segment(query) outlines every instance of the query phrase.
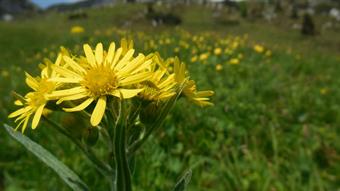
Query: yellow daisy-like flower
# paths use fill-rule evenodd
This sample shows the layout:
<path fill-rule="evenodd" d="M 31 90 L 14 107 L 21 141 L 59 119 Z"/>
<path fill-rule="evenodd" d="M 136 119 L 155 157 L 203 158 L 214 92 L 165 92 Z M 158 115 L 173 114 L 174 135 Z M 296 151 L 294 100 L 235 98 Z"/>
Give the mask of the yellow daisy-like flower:
<path fill-rule="evenodd" d="M 265 49 L 263 46 L 256 44 L 253 48 L 255 52 L 259 53 L 263 53 Z"/>
<path fill-rule="evenodd" d="M 55 67 L 54 70 L 59 73 L 61 77 L 55 78 L 50 80 L 57 82 L 61 82 L 69 85 L 69 89 L 56 90 L 50 94 L 50 98 L 54 99 L 59 99 L 58 103 L 65 101 L 82 100 L 82 103 L 72 108 L 63 108 L 67 112 L 81 111 L 88 107 L 91 103 L 96 102 L 96 105 L 92 113 L 90 121 L 93 126 L 97 126 L 101 121 L 106 109 L 106 101 L 108 96 L 113 96 L 124 99 L 132 98 L 144 90 L 140 88 L 133 88 L 132 86 L 140 83 L 150 78 L 151 72 L 149 71 L 151 60 L 147 60 L 143 54 L 139 54 L 137 57 L 133 57 L 134 49 L 129 49 L 124 56 L 122 54 L 125 48 L 121 47 L 115 50 L 115 43 L 111 43 L 107 53 L 103 49 L 103 45 L 100 43 L 96 45 L 95 54 L 91 48 L 87 43 L 83 46 L 86 58 L 73 59 L 68 56 L 63 57 L 67 67 Z"/>
<path fill-rule="evenodd" d="M 58 76 L 58 74 L 50 69 L 52 63 L 48 60 L 46 60 L 46 66 L 42 69 L 40 77 L 33 78 L 30 74 L 26 73 L 26 83 L 33 91 L 28 93 L 20 100 L 15 101 L 15 105 L 21 106 L 23 107 L 7 116 L 10 118 L 16 118 L 15 122 L 19 122 L 16 128 L 17 129 L 22 125 L 22 132 L 24 132 L 26 128 L 31 117 L 33 116 L 32 123 L 32 129 L 35 129 L 39 123 L 40 119 L 44 112 L 44 109 L 49 100 L 46 96 L 60 86 L 60 83 L 53 82 L 49 81 L 50 78 L 54 78 Z M 58 67 L 62 62 L 62 54 L 59 55 L 55 63 Z"/>
<path fill-rule="evenodd" d="M 81 26 L 74 26 L 70 29 L 70 33 L 75 34 L 84 33 L 85 31 L 85 29 Z"/>
<path fill-rule="evenodd" d="M 151 77 L 148 80 L 141 83 L 136 86 L 142 88 L 144 90 L 137 95 L 144 100 L 153 101 L 157 101 L 155 102 L 166 100 L 170 98 L 176 94 L 175 90 L 174 89 L 177 84 L 175 80 L 175 74 L 167 74 L 169 73 L 166 67 L 166 62 L 165 64 L 163 60 L 157 53 L 151 56 L 153 61 L 151 65 L 151 69 L 152 73 Z"/>
<path fill-rule="evenodd" d="M 229 64 L 234 65 L 238 65 L 240 62 L 241 61 L 237 58 L 233 58 L 229 60 Z"/>
<path fill-rule="evenodd" d="M 212 91 L 197 91 L 197 89 L 195 81 L 189 79 L 189 76 L 187 76 L 187 72 L 185 64 L 180 62 L 178 58 L 176 56 L 174 63 L 174 67 L 175 79 L 177 83 L 182 85 L 182 94 L 190 101 L 200 106 L 210 106 L 214 104 L 210 102 L 209 103 L 210 97 L 215 93 Z"/>

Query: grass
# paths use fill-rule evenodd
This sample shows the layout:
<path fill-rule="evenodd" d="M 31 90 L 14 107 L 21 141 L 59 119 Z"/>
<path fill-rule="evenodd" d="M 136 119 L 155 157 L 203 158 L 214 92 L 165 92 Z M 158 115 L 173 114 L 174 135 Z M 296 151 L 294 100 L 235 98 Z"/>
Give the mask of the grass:
<path fill-rule="evenodd" d="M 158 44 L 158 49 L 163 57 L 177 55 L 188 64 L 189 70 L 201 89 L 213 89 L 216 93 L 213 100 L 216 106 L 202 109 L 181 100 L 167 120 L 163 128 L 156 132 L 147 143 L 135 162 L 134 179 L 135 190 L 170 190 L 185 169 L 193 168 L 193 176 L 188 190 L 335 190 L 339 189 L 340 170 L 339 119 L 340 81 L 338 77 L 340 70 L 337 48 L 340 41 L 339 35 L 331 31 L 315 37 L 306 38 L 283 25 L 276 27 L 260 21 L 250 22 L 242 20 L 238 26 L 226 26 L 216 23 L 208 13 L 213 11 L 202 7 L 182 8 L 176 11 L 184 12 L 182 29 L 190 32 L 190 36 L 181 30 L 168 27 L 153 28 L 142 16 L 143 6 L 118 5 L 119 7 L 84 10 L 90 18 L 83 20 L 68 21 L 65 14 L 50 13 L 40 17 L 20 20 L 10 23 L 0 23 L 0 94 L 0 116 L 3 122 L 14 124 L 5 117 L 14 109 L 12 91 L 24 93 L 28 90 L 23 84 L 24 70 L 37 75 L 37 66 L 45 56 L 55 56 L 55 51 L 62 45 L 77 52 L 81 43 L 103 41 L 106 45 L 112 40 L 118 40 L 122 29 L 135 39 L 138 50 L 149 52 L 153 49 L 143 45 L 153 40 Z M 69 190 L 55 174 L 0 130 L 0 185 L 4 184 L 4 190 Z M 42 123 L 38 129 L 25 131 L 27 135 L 46 147 L 73 169 L 95 190 L 105 190 L 101 177 L 92 170 L 88 162 L 70 142 Z M 192 57 L 208 51 L 212 52 L 215 46 L 230 46 L 219 43 L 227 35 L 240 36 L 248 34 L 248 40 L 235 49 L 232 54 L 218 56 L 211 53 L 206 60 L 191 62 Z M 261 44 L 273 53 L 270 57 L 257 53 L 253 50 L 253 44 Z M 86 29 L 86 33 L 75 35 L 68 32 L 73 25 L 81 25 Z M 190 48 L 176 53 L 175 48 L 180 47 L 181 40 L 189 43 Z M 228 60 L 239 55 L 243 57 L 238 65 L 227 64 Z M 204 37 L 204 41 L 195 46 L 191 38 L 195 35 Z M 168 38 L 173 41 L 169 44 L 160 44 Z M 216 64 L 222 64 L 222 70 L 216 71 Z M 197 48 L 197 53 L 191 54 L 193 46 Z M 139 38 L 137 32 L 145 32 Z M 103 148 L 99 148 L 98 152 L 103 152 Z M 95 147 L 100 147 L 100 141 Z"/>

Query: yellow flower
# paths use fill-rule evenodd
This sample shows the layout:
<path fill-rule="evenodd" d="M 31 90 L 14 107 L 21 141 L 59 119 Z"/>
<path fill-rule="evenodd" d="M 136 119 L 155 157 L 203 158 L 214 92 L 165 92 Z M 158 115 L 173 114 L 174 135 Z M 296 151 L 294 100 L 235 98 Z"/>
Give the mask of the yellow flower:
<path fill-rule="evenodd" d="M 255 52 L 260 53 L 264 52 L 264 47 L 260 45 L 255 45 L 253 48 Z"/>
<path fill-rule="evenodd" d="M 152 73 L 151 77 L 148 80 L 144 81 L 137 85 L 138 88 L 142 88 L 144 90 L 137 95 L 144 100 L 153 101 L 159 102 L 160 101 L 166 100 L 175 95 L 177 93 L 174 89 L 177 84 L 175 80 L 175 74 L 167 74 L 169 73 L 166 67 L 167 63 L 164 63 L 163 59 L 160 57 L 158 53 L 152 55 L 152 59 L 153 61 L 151 65 L 151 69 Z"/>
<path fill-rule="evenodd" d="M 270 57 L 272 54 L 273 53 L 269 50 L 268 49 L 265 53 L 265 56 Z"/>
<path fill-rule="evenodd" d="M 220 48 L 215 48 L 214 51 L 215 56 L 216 55 L 220 55 L 222 53 L 222 49 Z"/>
<path fill-rule="evenodd" d="M 209 54 L 207 53 L 204 53 L 200 54 L 199 58 L 201 61 L 206 60 L 209 56 Z"/>
<path fill-rule="evenodd" d="M 209 97 L 215 93 L 212 91 L 197 91 L 195 81 L 189 79 L 189 76 L 187 76 L 187 72 L 185 64 L 180 62 L 178 58 L 176 57 L 174 61 L 174 65 L 175 79 L 178 84 L 182 86 L 182 94 L 190 101 L 200 106 L 210 106 L 214 104 L 208 101 L 211 99 Z"/>
<path fill-rule="evenodd" d="M 68 67 L 54 67 L 54 70 L 58 72 L 61 76 L 50 80 L 67 84 L 69 88 L 55 91 L 50 94 L 50 98 L 55 99 L 59 99 L 58 103 L 65 101 L 82 100 L 82 103 L 72 108 L 63 108 L 67 112 L 72 112 L 84 110 L 86 108 L 93 102 L 97 102 L 91 116 L 90 122 L 93 126 L 97 126 L 101 121 L 106 109 L 106 101 L 108 96 L 112 96 L 124 99 L 132 98 L 144 90 L 143 89 L 133 88 L 130 86 L 138 84 L 150 78 L 151 72 L 147 71 L 150 66 L 151 60 L 147 60 L 143 54 L 140 54 L 136 57 L 133 56 L 135 49 L 129 49 L 126 54 L 122 56 L 123 50 L 123 46 L 115 50 L 115 43 L 111 43 L 107 53 L 103 51 L 103 45 L 98 42 L 94 54 L 92 49 L 87 43 L 83 46 L 86 58 L 82 57 L 75 60 L 67 56 L 63 57 Z"/>
<path fill-rule="evenodd" d="M 198 58 L 197 56 L 193 56 L 191 59 L 191 62 L 196 62 Z"/>
<path fill-rule="evenodd" d="M 9 76 L 9 72 L 7 70 L 3 70 L 2 72 L 1 70 L 1 76 L 4 77 L 8 77 Z"/>
<path fill-rule="evenodd" d="M 85 31 L 85 29 L 81 26 L 73 26 L 70 31 L 70 33 L 75 34 L 84 33 Z"/>
<path fill-rule="evenodd" d="M 217 64 L 216 67 L 216 71 L 221 71 L 223 68 L 224 67 L 220 64 Z"/>
<path fill-rule="evenodd" d="M 36 128 L 44 111 L 44 109 L 49 100 L 47 97 L 47 95 L 56 89 L 61 83 L 52 82 L 48 80 L 53 77 L 53 78 L 59 76 L 55 72 L 51 70 L 50 61 L 46 60 L 46 66 L 41 72 L 40 77 L 35 78 L 30 75 L 26 72 L 26 83 L 33 91 L 26 94 L 25 97 L 21 97 L 21 100 L 15 101 L 15 105 L 21 106 L 23 107 L 7 116 L 10 118 L 16 118 L 15 122 L 19 122 L 16 128 L 17 129 L 22 125 L 22 132 L 24 132 L 26 128 L 31 117 L 33 116 L 32 123 L 32 129 Z M 62 62 L 62 54 L 59 55 L 55 63 L 58 67 Z"/>
<path fill-rule="evenodd" d="M 229 64 L 236 65 L 240 63 L 240 62 L 238 58 L 233 58 L 229 60 Z"/>
<path fill-rule="evenodd" d="M 328 88 L 321 88 L 320 90 L 320 94 L 325 95 L 329 92 Z"/>

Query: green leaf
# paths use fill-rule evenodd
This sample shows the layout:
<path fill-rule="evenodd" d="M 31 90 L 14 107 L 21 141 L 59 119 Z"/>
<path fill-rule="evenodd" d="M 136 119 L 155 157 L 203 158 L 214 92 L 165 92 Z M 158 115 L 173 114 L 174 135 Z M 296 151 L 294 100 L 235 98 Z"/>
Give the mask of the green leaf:
<path fill-rule="evenodd" d="M 54 170 L 66 184 L 74 190 L 77 191 L 85 191 L 89 190 L 88 186 L 81 180 L 77 174 L 76 174 L 64 164 L 48 151 L 41 146 L 30 139 L 21 133 L 13 130 L 13 128 L 5 124 L 4 123 L 4 127 L 7 132 L 16 140 L 22 144 L 25 148 L 31 152 L 43 162 L 48 166 Z"/>
<path fill-rule="evenodd" d="M 184 191 L 187 187 L 187 186 L 190 181 L 192 175 L 192 171 L 190 168 L 189 170 L 185 172 L 185 173 L 176 184 L 173 190 L 174 191 Z"/>

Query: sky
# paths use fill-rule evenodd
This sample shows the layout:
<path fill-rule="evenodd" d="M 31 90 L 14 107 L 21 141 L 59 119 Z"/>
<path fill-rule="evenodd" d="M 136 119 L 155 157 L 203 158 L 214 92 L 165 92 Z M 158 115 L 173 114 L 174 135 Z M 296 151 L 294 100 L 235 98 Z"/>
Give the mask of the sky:
<path fill-rule="evenodd" d="M 33 2 L 43 8 L 45 8 L 51 5 L 58 3 L 70 3 L 79 1 L 81 0 L 30 0 Z"/>

